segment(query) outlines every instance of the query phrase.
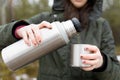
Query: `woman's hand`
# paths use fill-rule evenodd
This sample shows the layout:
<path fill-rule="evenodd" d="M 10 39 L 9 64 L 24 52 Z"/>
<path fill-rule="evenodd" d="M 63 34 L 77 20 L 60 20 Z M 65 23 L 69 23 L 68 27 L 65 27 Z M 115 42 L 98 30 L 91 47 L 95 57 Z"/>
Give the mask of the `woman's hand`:
<path fill-rule="evenodd" d="M 37 45 L 41 42 L 42 39 L 39 31 L 41 28 L 47 28 L 51 29 L 52 27 L 50 23 L 45 21 L 44 21 L 39 24 L 31 24 L 23 27 L 17 30 L 16 33 L 19 37 L 23 38 L 24 42 L 28 45 L 30 46 L 32 44 L 36 46 Z"/>
<path fill-rule="evenodd" d="M 81 68 L 86 71 L 90 71 L 97 68 L 101 67 L 103 63 L 103 58 L 101 54 L 99 49 L 95 46 L 91 45 L 87 45 L 89 46 L 86 46 L 85 50 L 89 51 L 91 53 L 89 54 L 80 54 L 81 60 L 82 58 L 82 63 L 85 64 L 89 65 L 91 66 L 83 67 Z"/>

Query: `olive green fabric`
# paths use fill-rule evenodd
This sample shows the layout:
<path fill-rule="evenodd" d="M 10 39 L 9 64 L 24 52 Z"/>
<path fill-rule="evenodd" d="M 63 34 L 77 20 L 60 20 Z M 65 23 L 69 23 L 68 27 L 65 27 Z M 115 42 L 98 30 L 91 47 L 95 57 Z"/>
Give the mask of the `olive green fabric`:
<path fill-rule="evenodd" d="M 100 18 L 95 21 L 93 20 L 90 21 L 89 27 L 85 29 L 77 35 L 72 38 L 70 42 L 70 43 L 63 47 L 44 56 L 40 58 L 40 68 L 38 76 L 38 80 L 118 80 L 120 79 L 119 75 L 120 71 L 119 72 L 120 67 L 119 62 L 117 60 L 115 53 L 115 48 L 114 41 L 111 29 L 110 28 L 109 24 L 105 19 L 101 18 Z M 89 72 L 84 71 L 79 68 L 74 68 L 70 67 L 70 45 L 75 43 L 88 44 L 96 45 L 107 58 L 107 65 L 104 71 L 87 71 Z M 40 18 L 42 17 L 45 17 L 45 20 L 51 21 L 54 19 L 53 15 L 49 14 L 43 15 L 44 14 L 40 15 L 36 15 L 37 19 L 34 17 L 27 21 L 29 22 L 41 20 Z M 57 18 L 55 17 L 58 20 L 64 20 L 61 17 L 63 16 L 59 14 Z M 49 19 L 46 18 L 50 17 L 49 18 Z M 42 19 L 44 20 L 43 18 Z"/>
<path fill-rule="evenodd" d="M 13 26 L 15 23 L 13 22 L 8 24 L 2 25 L 0 27 L 0 50 L 1 50 L 5 47 L 18 40 L 13 36 L 12 32 Z"/>
<path fill-rule="evenodd" d="M 40 58 L 40 68 L 38 76 L 38 80 L 118 80 L 120 79 L 119 72 L 120 74 L 119 68 L 120 70 L 120 66 L 115 54 L 115 48 L 114 41 L 111 29 L 110 28 L 109 24 L 106 20 L 102 18 L 98 18 L 97 20 L 90 20 L 90 22 L 89 27 L 85 29 L 81 32 L 75 36 L 71 39 L 70 43 L 63 47 L 44 56 Z M 88 44 L 96 45 L 101 51 L 101 53 L 105 55 L 107 59 L 106 67 L 104 71 L 96 71 L 98 70 L 92 71 L 87 71 L 89 72 L 84 71 L 79 68 L 74 68 L 70 67 L 70 45 L 75 43 Z M 50 22 L 54 20 L 64 21 L 63 20 L 65 19 L 62 19 L 62 13 L 56 14 L 46 13 L 42 13 L 44 14 L 40 14 L 27 20 L 28 23 L 37 23 L 35 24 L 42 22 L 40 21 L 46 20 Z"/>
<path fill-rule="evenodd" d="M 5 47 L 19 40 L 16 38 L 15 39 L 14 32 L 15 28 L 19 25 L 19 26 L 22 25 L 28 25 L 28 23 L 24 21 L 20 21 L 22 20 L 18 21 L 17 21 L 6 24 L 0 26 L 0 50 L 1 50 Z"/>
<path fill-rule="evenodd" d="M 119 77 L 120 71 L 120 66 L 115 54 L 115 48 L 113 36 L 109 24 L 105 19 L 101 18 L 100 18 L 95 21 L 96 20 L 91 20 L 88 28 L 85 29 L 81 32 L 72 38 L 71 39 L 70 43 L 63 47 L 44 56 L 40 58 L 40 66 L 38 76 L 38 80 L 120 80 L 120 75 Z M 105 55 L 107 59 L 107 61 L 105 70 L 101 71 L 98 72 L 97 70 L 93 71 L 84 71 L 79 68 L 76 68 L 70 67 L 70 45 L 75 43 L 90 44 L 96 45 L 101 51 L 101 53 Z M 0 43 L 0 44 L 7 45 L 17 40 L 12 35 L 12 33 L 10 33 L 16 26 L 21 25 L 33 23 L 37 24 L 43 21 L 44 20 L 51 22 L 55 20 L 59 20 L 62 21 L 64 20 L 63 17 L 62 13 L 57 14 L 49 13 L 41 13 L 43 14 L 39 14 L 31 18 L 24 21 L 17 21 L 13 23 L 8 24 L 3 26 L 1 26 L 0 32 L 6 36 L 4 38 L 0 36 L 1 41 L 3 41 L 2 38 L 5 40 L 7 39 L 11 39 L 9 41 L 5 41 L 5 43 Z M 10 31 L 5 31 L 8 30 Z M 9 28 L 8 26 L 9 24 Z M 5 32 L 7 33 L 4 33 Z"/>

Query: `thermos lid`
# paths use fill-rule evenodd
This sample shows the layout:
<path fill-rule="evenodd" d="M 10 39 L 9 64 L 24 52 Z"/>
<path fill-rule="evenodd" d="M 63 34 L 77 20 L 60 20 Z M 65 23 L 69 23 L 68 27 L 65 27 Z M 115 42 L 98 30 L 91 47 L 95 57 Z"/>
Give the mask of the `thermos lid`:
<path fill-rule="evenodd" d="M 76 18 L 72 18 L 72 21 L 74 25 L 77 32 L 81 32 L 82 30 L 81 24 L 79 20 Z"/>

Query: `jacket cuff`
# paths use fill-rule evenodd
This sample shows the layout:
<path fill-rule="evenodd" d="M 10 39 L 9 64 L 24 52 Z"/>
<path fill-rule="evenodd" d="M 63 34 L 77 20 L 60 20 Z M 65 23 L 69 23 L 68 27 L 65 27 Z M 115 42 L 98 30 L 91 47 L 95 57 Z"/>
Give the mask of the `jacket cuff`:
<path fill-rule="evenodd" d="M 19 40 L 21 38 L 17 38 L 15 34 L 16 29 L 21 26 L 25 25 L 29 25 L 30 24 L 23 20 L 16 22 L 13 27 L 12 31 L 12 35 L 17 39 Z"/>
<path fill-rule="evenodd" d="M 93 70 L 93 72 L 101 72 L 105 71 L 105 70 L 107 67 L 108 61 L 107 60 L 107 56 L 103 53 L 101 53 L 101 54 L 103 58 L 103 63 L 101 67 Z"/>
<path fill-rule="evenodd" d="M 22 25 L 18 27 L 17 27 L 14 32 L 14 34 L 17 39 L 21 39 L 21 37 L 17 34 L 17 30 L 19 30 L 21 28 L 26 26 L 27 25 Z"/>

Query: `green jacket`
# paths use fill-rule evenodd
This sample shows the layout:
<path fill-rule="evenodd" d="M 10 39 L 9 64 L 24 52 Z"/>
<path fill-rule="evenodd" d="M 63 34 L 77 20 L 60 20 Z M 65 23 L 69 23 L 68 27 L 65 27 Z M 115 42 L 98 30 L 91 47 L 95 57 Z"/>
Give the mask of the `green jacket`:
<path fill-rule="evenodd" d="M 115 54 L 115 48 L 114 41 L 111 29 L 110 28 L 109 24 L 106 20 L 102 18 L 99 18 L 95 20 L 91 20 L 88 28 L 85 29 L 77 35 L 72 38 L 71 39 L 70 43 L 63 47 L 44 56 L 40 58 L 40 67 L 39 71 L 38 80 L 120 80 L 120 75 L 119 77 L 120 70 L 119 72 L 120 66 Z M 90 44 L 95 45 L 100 49 L 100 50 L 103 55 L 104 55 L 107 62 L 106 63 L 105 62 L 106 66 L 104 70 L 98 69 L 91 71 L 87 71 L 89 72 L 84 71 L 79 68 L 74 68 L 70 67 L 70 62 L 69 64 L 70 58 L 70 45 L 74 43 Z M 44 13 L 39 15 L 38 15 L 28 20 L 27 21 L 27 22 L 32 23 L 38 23 L 42 21 L 40 20 L 46 20 L 50 22 L 53 20 L 54 20 L 54 14 Z M 59 15 L 56 19 L 61 21 L 62 19 L 63 21 L 61 13 L 57 15 Z"/>
<path fill-rule="evenodd" d="M 4 25 L 0 25 L 0 50 L 1 50 L 5 47 L 15 42 L 15 41 L 19 41 L 17 40 L 19 39 L 15 38 L 14 33 L 14 29 L 15 31 L 16 26 L 26 24 L 24 25 L 28 25 L 29 24 L 23 21 L 14 21 L 16 22 L 12 22 Z"/>
<path fill-rule="evenodd" d="M 44 56 L 40 58 L 40 65 L 38 77 L 38 80 L 120 80 L 120 75 L 119 77 L 120 71 L 120 65 L 116 57 L 115 52 L 115 46 L 113 37 L 112 32 L 110 28 L 109 24 L 105 19 L 101 18 L 100 18 L 102 11 L 102 0 L 97 0 L 97 2 L 94 8 L 93 12 L 91 12 L 90 18 L 90 22 L 89 27 L 85 29 L 77 35 L 72 38 L 70 42 L 70 43 L 63 47 Z M 75 43 L 88 44 L 96 45 L 99 48 L 101 52 L 105 57 L 106 62 L 104 68 L 100 68 L 92 71 L 87 71 L 89 72 L 84 71 L 79 68 L 74 68 L 70 67 L 70 45 Z M 56 21 L 54 20 L 64 21 L 62 14 L 62 11 L 64 10 L 55 9 L 55 12 L 51 13 L 47 13 L 39 14 L 27 20 L 28 23 L 39 23 L 44 20 L 51 22 Z"/>
<path fill-rule="evenodd" d="M 91 20 L 91 21 L 88 28 L 85 29 L 81 32 L 72 38 L 71 39 L 70 43 L 63 47 L 44 56 L 40 58 L 40 65 L 38 77 L 38 80 L 120 80 L 120 75 L 119 77 L 120 71 L 120 66 L 115 54 L 115 48 L 114 41 L 113 37 L 112 32 L 108 23 L 105 19 L 101 18 L 96 19 L 98 20 Z M 84 71 L 79 68 L 76 68 L 70 67 L 70 62 L 69 64 L 70 58 L 70 45 L 74 43 L 77 43 L 92 44 L 97 46 L 100 50 L 102 54 L 106 56 L 106 61 L 107 61 L 105 70 L 95 69 L 97 70 L 91 71 Z M 11 32 L 11 31 L 13 32 L 15 27 L 19 25 L 34 23 L 37 24 L 44 20 L 51 22 L 54 20 L 58 20 L 63 21 L 62 14 L 60 13 L 59 12 L 58 17 L 55 17 L 56 14 L 44 13 L 43 14 L 39 14 L 31 18 L 24 21 L 19 21 L 13 22 L 9 24 L 1 26 L 0 29 L 0 34 L 4 34 L 6 36 L 0 36 L 0 47 L 2 48 L 12 43 L 17 40 Z"/>
<path fill-rule="evenodd" d="M 8 23 L 10 24 L 1 25 L 0 28 L 0 50 L 1 50 L 5 47 L 18 40 L 13 36 L 12 31 L 14 23 Z"/>

